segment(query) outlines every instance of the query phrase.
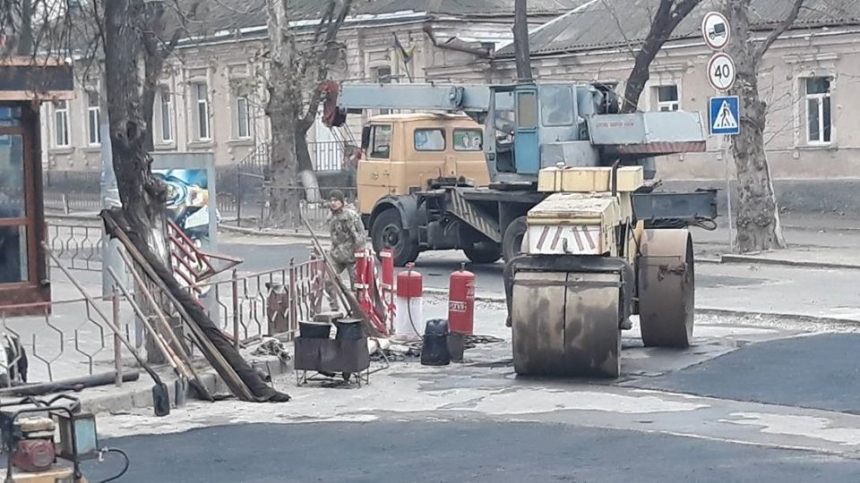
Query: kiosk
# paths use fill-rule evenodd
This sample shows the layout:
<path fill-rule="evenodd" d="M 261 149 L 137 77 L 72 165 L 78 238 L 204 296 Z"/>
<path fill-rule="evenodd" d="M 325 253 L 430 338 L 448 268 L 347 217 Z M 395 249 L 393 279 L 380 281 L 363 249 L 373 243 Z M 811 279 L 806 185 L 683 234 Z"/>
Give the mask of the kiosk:
<path fill-rule="evenodd" d="M 0 306 L 50 302 L 51 294 L 46 255 L 41 245 L 46 236 L 43 200 L 40 112 L 41 103 L 75 99 L 72 67 L 54 59 L 43 59 L 31 57 L 0 58 Z M 44 313 L 44 307 L 36 307 L 33 313 Z"/>

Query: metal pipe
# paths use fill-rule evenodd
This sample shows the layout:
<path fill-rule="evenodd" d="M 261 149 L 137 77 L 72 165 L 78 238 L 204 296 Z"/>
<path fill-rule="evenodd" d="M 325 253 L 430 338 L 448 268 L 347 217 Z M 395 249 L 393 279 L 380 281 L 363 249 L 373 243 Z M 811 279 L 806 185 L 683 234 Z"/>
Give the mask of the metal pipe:
<path fill-rule="evenodd" d="M 123 383 L 121 360 L 121 344 L 115 332 L 113 336 L 114 354 L 114 363 L 116 372 L 115 385 L 118 387 L 122 387 Z M 119 320 L 120 318 L 120 304 L 118 291 L 115 284 L 112 288 L 112 308 L 114 324 L 118 327 L 120 326 Z"/>
<path fill-rule="evenodd" d="M 68 278 L 75 287 L 85 298 L 99 316 L 111 329 L 120 340 L 130 351 L 138 362 L 148 373 L 157 385 L 162 386 L 163 383 L 160 377 L 142 357 L 139 353 L 126 338 L 121 336 L 121 332 L 97 305 L 91 296 L 72 275 L 56 256 L 47 244 L 43 240 L 42 244 L 43 248 L 52 260 Z"/>
<path fill-rule="evenodd" d="M 118 248 L 119 253 L 139 287 L 144 294 L 147 300 L 152 306 L 156 314 L 158 320 L 162 325 L 162 329 L 167 332 L 179 353 L 179 357 L 171 350 L 166 342 L 161 335 L 150 326 L 144 315 L 137 314 L 142 318 L 148 329 L 154 334 L 155 338 L 160 344 L 168 360 L 172 360 L 170 356 L 171 354 L 182 362 L 184 376 L 195 380 L 199 385 L 198 391 L 200 391 L 202 397 L 212 400 L 212 397 L 206 389 L 192 365 L 191 360 L 178 337 L 174 332 L 152 294 L 126 255 Z M 137 306 L 126 292 L 126 295 L 133 307 Z M 120 286 L 125 294 L 125 288 Z"/>

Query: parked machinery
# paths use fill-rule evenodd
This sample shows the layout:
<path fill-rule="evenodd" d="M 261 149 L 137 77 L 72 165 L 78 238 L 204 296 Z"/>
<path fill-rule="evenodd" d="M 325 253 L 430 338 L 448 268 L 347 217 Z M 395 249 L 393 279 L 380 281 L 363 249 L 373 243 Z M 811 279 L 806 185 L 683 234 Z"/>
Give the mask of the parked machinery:
<path fill-rule="evenodd" d="M 694 271 L 691 236 L 687 229 L 645 229 L 643 221 L 636 218 L 630 196 L 644 184 L 642 167 L 574 169 L 561 167 L 546 169 L 539 174 L 538 190 L 553 193 L 528 212 L 522 254 L 511 260 L 506 271 L 509 317 L 513 332 L 513 356 L 517 374 L 617 377 L 620 373 L 621 330 L 632 326 L 628 317 L 638 313 L 643 341 L 646 346 L 688 347 L 693 332 Z"/>
<path fill-rule="evenodd" d="M 330 124 L 343 124 L 346 112 L 367 109 L 399 109 L 463 111 L 483 126 L 482 146 L 491 184 L 481 187 L 468 180 L 443 178 L 425 179 L 426 185 L 374 199 L 366 221 L 377 251 L 391 247 L 398 265 L 413 261 L 422 250 L 463 249 L 472 261 L 490 263 L 504 257 L 509 321 L 513 331 L 513 354 L 516 373 L 538 375 L 593 375 L 615 377 L 620 374 L 620 331 L 631 327 L 630 316 L 638 313 L 644 342 L 649 346 L 688 347 L 693 331 L 694 278 L 691 237 L 687 227 L 716 217 L 715 190 L 680 193 L 655 192 L 655 156 L 705 150 L 705 134 L 699 114 L 679 111 L 619 114 L 616 95 L 604 86 L 567 83 L 503 85 L 392 85 L 346 84 L 328 91 L 327 111 Z M 426 140 L 428 133 L 403 125 L 392 129 L 390 117 L 371 119 L 363 131 L 362 149 L 388 153 L 392 146 Z M 439 128 L 434 149 L 442 150 L 457 134 Z M 374 184 L 396 184 L 376 176 Z M 372 154 L 361 162 L 378 162 Z M 363 196 L 360 164 L 359 197 Z M 382 138 L 386 149 L 378 148 Z"/>
<path fill-rule="evenodd" d="M 106 452 L 117 452 L 125 457 L 126 466 L 118 476 L 105 481 L 112 481 L 122 475 L 128 468 L 128 457 L 120 450 L 99 448 L 95 416 L 82 410 L 79 399 L 66 395 L 60 395 L 49 399 L 30 397 L 0 401 L 0 432 L 2 436 L 2 450 L 7 457 L 4 483 L 24 482 L 37 483 L 87 483 L 80 466 L 84 460 L 102 457 Z M 65 465 L 58 460 L 65 460 Z"/>

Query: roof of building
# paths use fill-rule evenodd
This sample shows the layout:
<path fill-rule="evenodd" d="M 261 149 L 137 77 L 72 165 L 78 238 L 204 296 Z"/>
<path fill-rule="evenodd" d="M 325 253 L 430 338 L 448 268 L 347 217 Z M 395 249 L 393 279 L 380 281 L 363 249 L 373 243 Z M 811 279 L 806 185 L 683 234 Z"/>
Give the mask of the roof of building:
<path fill-rule="evenodd" d="M 529 48 L 533 55 L 555 54 L 624 46 L 644 40 L 650 28 L 650 21 L 661 0 L 591 0 L 534 30 L 529 38 Z M 806 0 L 793 26 L 793 29 L 856 24 L 860 22 L 860 0 Z M 770 29 L 788 17 L 794 0 L 752 0 L 750 18 L 753 29 Z M 709 11 L 721 9 L 717 0 L 703 0 L 678 26 L 673 33 L 671 40 L 700 36 L 702 17 Z M 495 57 L 514 57 L 514 46 L 510 44 L 499 50 Z"/>
<path fill-rule="evenodd" d="M 404 13 L 435 15 L 446 15 L 471 18 L 480 17 L 509 16 L 513 15 L 514 0 L 354 0 L 351 16 L 374 16 Z M 227 30 L 233 30 L 257 27 L 265 27 L 267 23 L 266 0 L 229 0 L 207 1 L 199 2 L 197 17 L 202 20 L 192 22 L 189 29 L 197 35 Z M 580 4 L 584 0 L 530 0 L 528 12 L 532 15 L 558 15 Z M 326 3 L 320 0 L 291 0 L 290 20 L 314 20 L 320 18 Z M 179 0 L 180 5 L 190 6 L 201 0 Z"/>

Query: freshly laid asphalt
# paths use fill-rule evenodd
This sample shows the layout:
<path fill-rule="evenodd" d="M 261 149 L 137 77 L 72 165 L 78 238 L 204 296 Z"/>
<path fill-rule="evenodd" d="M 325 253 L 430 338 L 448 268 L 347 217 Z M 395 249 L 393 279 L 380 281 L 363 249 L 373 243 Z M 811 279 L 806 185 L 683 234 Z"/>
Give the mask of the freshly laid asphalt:
<path fill-rule="evenodd" d="M 624 385 L 726 399 L 818 409 L 860 414 L 860 334 L 830 333 L 761 342 L 726 354 L 691 367 L 652 378 L 644 378 Z"/>
<path fill-rule="evenodd" d="M 232 482 L 256 483 L 307 482 L 371 482 L 375 483 L 442 482 L 597 482 L 601 483 L 692 482 L 776 482 L 802 481 L 855 482 L 860 471 L 860 461 L 823 456 L 798 450 L 772 449 L 645 432 L 597 429 L 551 424 L 488 421 L 484 422 L 381 422 L 371 423 L 250 424 L 215 427 L 162 436 L 140 436 L 104 441 L 108 445 L 123 448 L 131 458 L 130 471 L 118 481 L 130 483 L 171 482 L 193 483 Z M 121 467 L 116 457 L 102 464 L 89 463 L 84 467 L 89 481 L 97 482 L 116 474 Z"/>

